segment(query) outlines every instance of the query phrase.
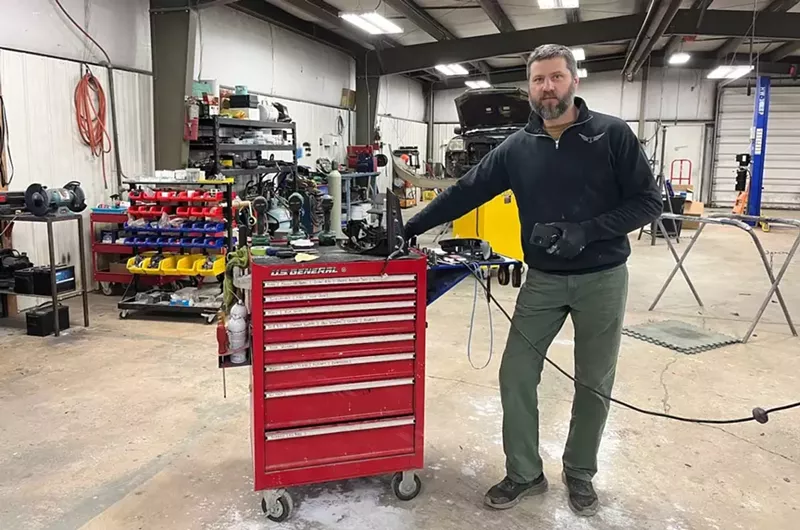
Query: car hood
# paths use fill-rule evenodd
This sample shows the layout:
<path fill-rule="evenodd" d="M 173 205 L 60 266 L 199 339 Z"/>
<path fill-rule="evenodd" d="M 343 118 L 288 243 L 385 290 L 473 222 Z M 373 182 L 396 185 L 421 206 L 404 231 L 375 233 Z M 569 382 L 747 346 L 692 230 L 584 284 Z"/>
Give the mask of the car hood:
<path fill-rule="evenodd" d="M 491 88 L 469 90 L 455 99 L 459 120 L 463 133 L 476 129 L 484 129 L 514 127 L 522 127 L 527 124 L 530 111 L 527 93 L 518 88 Z"/>

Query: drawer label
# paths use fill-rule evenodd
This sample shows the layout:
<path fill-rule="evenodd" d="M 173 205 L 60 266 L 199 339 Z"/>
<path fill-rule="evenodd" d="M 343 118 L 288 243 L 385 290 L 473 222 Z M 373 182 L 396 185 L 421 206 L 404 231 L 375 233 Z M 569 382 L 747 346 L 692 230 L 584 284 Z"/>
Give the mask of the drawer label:
<path fill-rule="evenodd" d="M 265 365 L 265 372 L 275 372 L 308 369 L 335 367 L 384 362 L 388 362 L 414 359 L 415 353 L 401 353 L 399 354 L 390 354 L 366 356 L 348 358 L 302 362 Z"/>
<path fill-rule="evenodd" d="M 339 285 L 364 284 L 367 283 L 385 283 L 411 281 L 416 281 L 416 274 L 407 274 L 403 275 L 365 276 L 336 277 L 330 278 L 265 281 L 263 281 L 263 289 L 271 289 L 285 287 L 312 286 Z"/>
<path fill-rule="evenodd" d="M 413 308 L 417 303 L 413 300 L 404 301 L 369 303 L 345 304 L 278 309 L 268 309 L 263 311 L 264 317 L 288 315 L 297 315 L 323 313 L 349 312 L 392 309 L 407 308 Z"/>
<path fill-rule="evenodd" d="M 383 343 L 401 341 L 414 340 L 416 334 L 412 333 L 406 334 L 400 334 L 376 336 L 370 336 L 336 339 L 317 340 L 269 344 L 265 344 L 264 349 L 265 352 L 272 351 L 291 350 L 308 348 L 329 347 L 360 344 Z"/>
<path fill-rule="evenodd" d="M 272 323 L 268 323 L 264 324 L 264 330 L 277 330 L 290 329 L 347 325 L 370 324 L 389 322 L 410 321 L 415 319 L 415 314 L 410 314 L 369 316 L 326 319 L 303 321 L 299 321 Z"/>
<path fill-rule="evenodd" d="M 392 387 L 398 386 L 413 385 L 413 378 L 405 378 L 403 379 L 395 379 L 332 385 L 301 388 L 277 391 L 265 392 L 264 397 L 267 399 L 283 398 L 297 396 L 363 390 Z"/>
<path fill-rule="evenodd" d="M 326 427 L 301 429 L 290 431 L 265 432 L 265 439 L 268 441 L 273 441 L 312 436 L 333 434 L 345 432 L 353 432 L 410 425 L 414 425 L 415 421 L 413 417 L 364 423 L 346 424 Z"/>
<path fill-rule="evenodd" d="M 412 287 L 410 288 L 399 288 L 359 290 L 336 291 L 315 293 L 299 293 L 283 295 L 271 295 L 263 297 L 264 303 L 288 302 L 331 299 L 376 297 L 385 296 L 412 295 L 416 293 L 416 289 Z"/>

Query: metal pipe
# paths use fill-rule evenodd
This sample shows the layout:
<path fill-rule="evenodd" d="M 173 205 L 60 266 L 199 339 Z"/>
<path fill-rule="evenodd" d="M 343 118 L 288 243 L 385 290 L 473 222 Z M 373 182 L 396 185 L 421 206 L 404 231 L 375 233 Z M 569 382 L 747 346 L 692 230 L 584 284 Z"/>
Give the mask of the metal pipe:
<path fill-rule="evenodd" d="M 114 146 L 114 156 L 116 168 L 117 193 L 121 193 L 122 189 L 122 180 L 125 176 L 121 162 L 119 137 L 118 128 L 118 122 L 116 108 L 116 103 L 114 77 L 114 67 L 108 64 L 109 94 L 112 123 L 112 139 Z"/>
<path fill-rule="evenodd" d="M 633 65 L 629 72 L 629 75 L 635 75 L 637 71 L 641 68 L 645 61 L 652 51 L 655 45 L 661 38 L 677 13 L 681 5 L 681 0 L 674 0 L 667 6 L 664 14 L 659 21 L 655 31 L 646 41 L 643 45 L 643 49 L 638 59 L 633 59 Z"/>

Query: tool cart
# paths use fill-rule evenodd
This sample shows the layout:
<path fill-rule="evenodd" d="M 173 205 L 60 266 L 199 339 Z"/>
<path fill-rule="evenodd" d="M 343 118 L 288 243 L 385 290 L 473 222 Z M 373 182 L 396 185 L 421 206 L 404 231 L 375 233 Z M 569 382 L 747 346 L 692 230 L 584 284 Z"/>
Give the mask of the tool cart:
<path fill-rule="evenodd" d="M 292 498 L 285 488 L 307 484 L 392 473 L 392 489 L 398 498 L 409 501 L 419 493 L 422 484 L 414 471 L 423 467 L 426 300 L 426 258 L 417 254 L 395 259 L 348 254 L 332 247 L 320 248 L 320 260 L 301 264 L 274 257 L 252 257 L 252 410 L 254 481 L 256 490 L 265 490 L 262 507 L 270 520 L 284 521 L 292 511 Z"/>

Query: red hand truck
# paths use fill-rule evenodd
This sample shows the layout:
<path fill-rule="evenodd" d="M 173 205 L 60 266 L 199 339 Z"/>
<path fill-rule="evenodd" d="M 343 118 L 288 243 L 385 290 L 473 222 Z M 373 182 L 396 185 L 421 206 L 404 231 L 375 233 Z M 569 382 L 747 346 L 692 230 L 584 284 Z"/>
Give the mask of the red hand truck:
<path fill-rule="evenodd" d="M 303 264 L 274 258 L 254 258 L 252 269 L 252 412 L 254 481 L 256 491 L 265 490 L 261 507 L 271 521 L 283 521 L 293 512 L 292 498 L 286 487 L 392 473 L 392 490 L 401 501 L 415 498 L 421 489 L 421 481 L 414 471 L 423 467 L 426 300 L 426 258 L 416 255 L 390 260 L 338 253 Z"/>

